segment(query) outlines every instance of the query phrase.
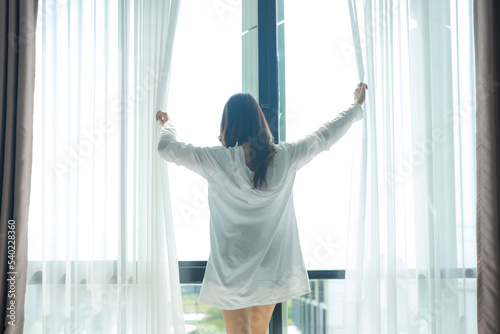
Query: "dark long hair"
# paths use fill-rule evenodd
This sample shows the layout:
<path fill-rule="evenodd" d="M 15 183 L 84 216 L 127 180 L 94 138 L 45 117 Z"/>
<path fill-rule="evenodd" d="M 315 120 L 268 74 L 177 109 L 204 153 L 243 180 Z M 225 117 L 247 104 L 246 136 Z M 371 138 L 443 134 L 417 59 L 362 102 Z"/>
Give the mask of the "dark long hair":
<path fill-rule="evenodd" d="M 249 142 L 250 154 L 250 161 L 251 169 L 254 173 L 253 178 L 253 188 L 259 188 L 266 184 L 266 173 L 269 166 L 270 165 L 277 150 L 274 144 L 274 139 L 264 115 L 257 101 L 250 94 L 242 93 L 237 93 L 230 97 L 224 108 L 221 122 L 220 133 L 220 139 L 223 146 L 227 147 L 231 147 Z"/>

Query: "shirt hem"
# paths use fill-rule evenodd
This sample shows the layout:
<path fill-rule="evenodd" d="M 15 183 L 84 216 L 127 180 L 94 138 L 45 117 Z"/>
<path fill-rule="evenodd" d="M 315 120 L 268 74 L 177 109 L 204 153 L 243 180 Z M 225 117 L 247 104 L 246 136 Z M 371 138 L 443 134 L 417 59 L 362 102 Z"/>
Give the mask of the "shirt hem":
<path fill-rule="evenodd" d="M 216 307 L 220 309 L 227 310 L 235 310 L 249 307 L 262 305 L 266 305 L 283 302 L 293 298 L 298 297 L 311 292 L 310 288 L 307 289 L 300 292 L 291 294 L 280 298 L 259 302 L 255 302 L 237 305 L 235 307 L 234 305 L 230 306 L 220 304 L 212 302 L 201 297 L 198 298 L 199 302 Z"/>

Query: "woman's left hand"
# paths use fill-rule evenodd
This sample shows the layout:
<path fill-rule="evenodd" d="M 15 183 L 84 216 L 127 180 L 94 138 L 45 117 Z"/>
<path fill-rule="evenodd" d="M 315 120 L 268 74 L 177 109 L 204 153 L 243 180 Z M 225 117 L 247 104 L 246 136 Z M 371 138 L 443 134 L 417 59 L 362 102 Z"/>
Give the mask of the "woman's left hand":
<path fill-rule="evenodd" d="M 167 122 L 169 120 L 169 116 L 168 116 L 167 112 L 162 111 L 158 111 L 156 115 L 156 121 L 158 121 L 161 123 L 162 127 L 166 121 Z"/>

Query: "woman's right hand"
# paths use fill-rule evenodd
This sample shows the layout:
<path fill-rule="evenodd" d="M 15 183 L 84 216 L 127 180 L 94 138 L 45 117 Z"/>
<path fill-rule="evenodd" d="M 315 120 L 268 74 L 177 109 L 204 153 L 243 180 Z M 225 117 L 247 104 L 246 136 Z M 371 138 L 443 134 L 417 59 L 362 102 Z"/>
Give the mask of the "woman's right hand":
<path fill-rule="evenodd" d="M 168 112 L 161 111 L 157 111 L 156 116 L 156 121 L 158 121 L 161 123 L 162 127 L 166 121 L 167 122 L 170 119 L 167 113 Z"/>
<path fill-rule="evenodd" d="M 357 86 L 354 92 L 354 100 L 358 102 L 361 106 L 364 103 L 365 99 L 365 88 L 367 91 L 368 87 L 365 83 L 360 82 Z"/>

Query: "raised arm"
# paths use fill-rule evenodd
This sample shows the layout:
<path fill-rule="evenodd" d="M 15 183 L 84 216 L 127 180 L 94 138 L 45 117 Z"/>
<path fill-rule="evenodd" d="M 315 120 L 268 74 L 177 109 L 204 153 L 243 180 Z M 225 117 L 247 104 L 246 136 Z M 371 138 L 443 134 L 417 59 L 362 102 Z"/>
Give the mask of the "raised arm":
<path fill-rule="evenodd" d="M 156 118 L 163 125 L 158 135 L 157 148 L 159 156 L 167 161 L 187 168 L 207 179 L 213 176 L 217 169 L 217 165 L 218 163 L 212 153 L 217 149 L 214 147 L 198 147 L 187 143 L 181 142 L 176 140 L 176 130 L 174 124 L 168 119 L 168 115 L 166 113 L 158 115 L 158 111 Z"/>
<path fill-rule="evenodd" d="M 321 125 L 317 130 L 296 141 L 283 144 L 287 148 L 290 155 L 290 160 L 292 167 L 299 169 L 308 163 L 318 154 L 323 151 L 328 150 L 345 134 L 353 123 L 363 118 L 364 112 L 361 106 L 365 100 L 365 96 L 364 92 L 367 87 L 364 83 L 359 84 L 354 93 L 354 97 L 355 101 L 347 109 L 343 111 L 334 119 Z"/>

